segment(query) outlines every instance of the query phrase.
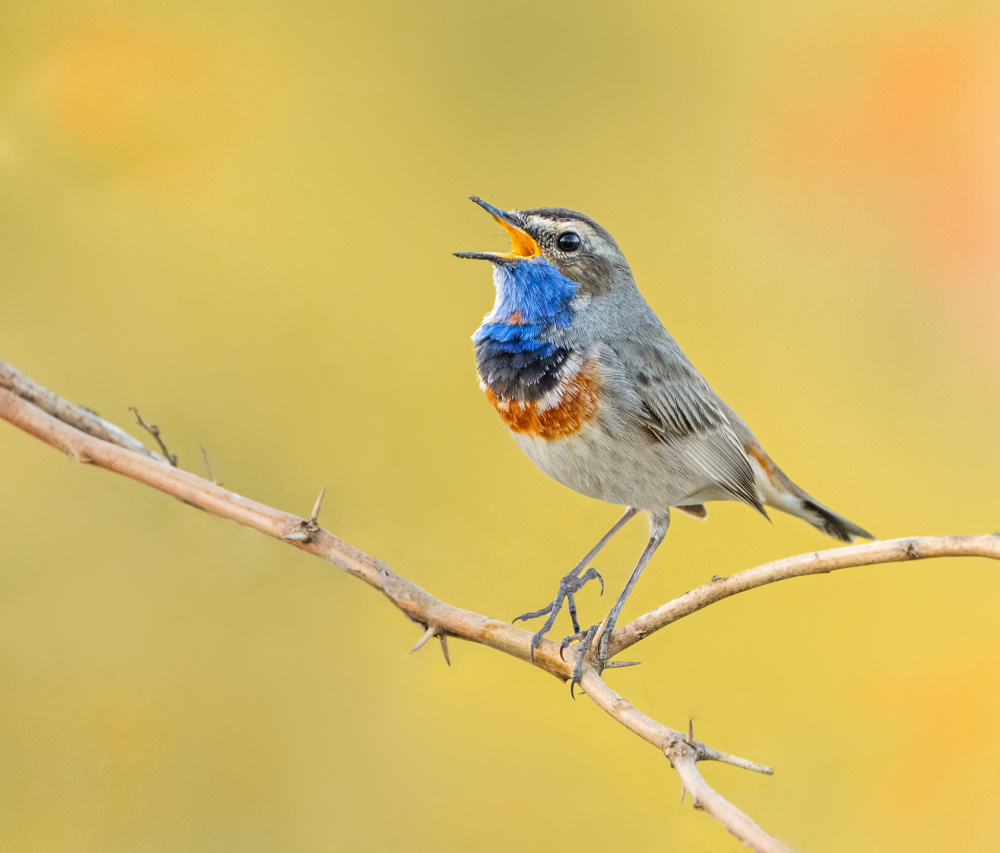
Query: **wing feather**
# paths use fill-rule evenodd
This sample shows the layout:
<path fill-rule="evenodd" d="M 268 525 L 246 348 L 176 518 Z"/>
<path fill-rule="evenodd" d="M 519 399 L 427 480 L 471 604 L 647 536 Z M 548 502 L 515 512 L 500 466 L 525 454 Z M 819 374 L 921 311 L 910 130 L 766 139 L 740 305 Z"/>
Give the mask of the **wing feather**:
<path fill-rule="evenodd" d="M 715 393 L 678 349 L 679 358 L 668 359 L 660 347 L 630 343 L 616 349 L 622 366 L 639 401 L 638 416 L 657 439 L 670 446 L 684 462 L 738 499 L 750 505 L 766 516 L 749 460 Z"/>

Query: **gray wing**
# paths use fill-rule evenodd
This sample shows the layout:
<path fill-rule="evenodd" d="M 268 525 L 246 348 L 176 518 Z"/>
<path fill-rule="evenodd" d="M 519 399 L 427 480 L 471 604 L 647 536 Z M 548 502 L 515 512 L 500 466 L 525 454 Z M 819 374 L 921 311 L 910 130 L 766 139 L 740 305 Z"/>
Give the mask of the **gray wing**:
<path fill-rule="evenodd" d="M 725 406 L 673 341 L 669 339 L 669 349 L 650 343 L 621 342 L 612 346 L 638 403 L 635 414 L 656 439 L 670 446 L 684 462 L 702 473 L 737 498 L 767 516 L 755 485 L 755 478 L 746 453 L 724 410 Z"/>

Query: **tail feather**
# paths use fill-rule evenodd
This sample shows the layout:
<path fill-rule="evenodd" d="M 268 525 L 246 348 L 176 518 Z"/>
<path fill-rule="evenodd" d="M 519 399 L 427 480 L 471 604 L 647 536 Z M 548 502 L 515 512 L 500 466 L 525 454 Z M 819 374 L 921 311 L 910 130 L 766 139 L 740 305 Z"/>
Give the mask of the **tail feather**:
<path fill-rule="evenodd" d="M 864 529 L 815 501 L 806 495 L 801 501 L 802 511 L 795 514 L 834 538 L 851 544 L 855 538 L 861 538 L 873 540 L 877 538 Z"/>
<path fill-rule="evenodd" d="M 767 505 L 803 519 L 821 531 L 838 540 L 851 543 L 857 538 L 875 540 L 876 536 L 819 503 L 787 477 L 767 455 L 759 445 L 753 444 L 745 447 L 755 473 L 756 484 Z"/>

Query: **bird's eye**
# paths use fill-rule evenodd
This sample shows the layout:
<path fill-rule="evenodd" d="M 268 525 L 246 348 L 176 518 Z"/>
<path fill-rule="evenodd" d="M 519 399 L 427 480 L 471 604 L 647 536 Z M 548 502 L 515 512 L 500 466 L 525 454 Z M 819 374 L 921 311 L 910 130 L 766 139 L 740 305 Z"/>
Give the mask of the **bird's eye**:
<path fill-rule="evenodd" d="M 568 231 L 561 234 L 557 240 L 557 245 L 560 250 L 564 252 L 572 252 L 577 250 L 581 244 L 581 238 L 576 232 Z"/>

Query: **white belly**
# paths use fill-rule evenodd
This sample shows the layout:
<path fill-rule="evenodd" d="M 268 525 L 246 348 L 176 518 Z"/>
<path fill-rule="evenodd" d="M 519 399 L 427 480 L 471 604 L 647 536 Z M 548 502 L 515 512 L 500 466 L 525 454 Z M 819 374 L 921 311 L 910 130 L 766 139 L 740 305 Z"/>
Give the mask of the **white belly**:
<path fill-rule="evenodd" d="M 676 456 L 664 445 L 652 442 L 638 432 L 629 436 L 611 435 L 603 423 L 599 421 L 585 427 L 572 436 L 553 441 L 512 432 L 513 437 L 528 456 L 540 469 L 557 481 L 585 495 L 612 503 L 657 512 L 664 512 L 673 506 L 685 506 L 710 500 L 733 499 L 730 494 L 710 481 L 706 476 L 680 464 Z"/>

